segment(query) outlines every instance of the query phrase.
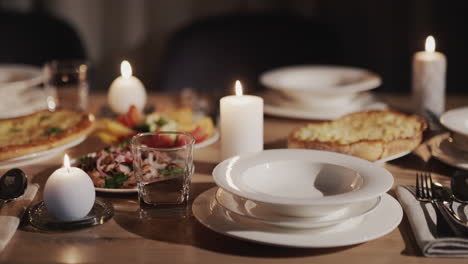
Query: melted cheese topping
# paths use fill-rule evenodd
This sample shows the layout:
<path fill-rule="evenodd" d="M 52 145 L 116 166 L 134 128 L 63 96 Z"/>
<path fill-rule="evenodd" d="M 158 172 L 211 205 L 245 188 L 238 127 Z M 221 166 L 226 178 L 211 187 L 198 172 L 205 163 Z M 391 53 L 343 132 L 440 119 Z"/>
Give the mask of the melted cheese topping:
<path fill-rule="evenodd" d="M 378 140 L 389 141 L 404 138 L 411 138 L 419 134 L 423 129 L 423 124 L 417 118 L 400 115 L 389 112 L 380 112 L 371 114 L 365 113 L 353 114 L 332 122 L 317 124 L 309 124 L 299 129 L 294 136 L 298 139 L 304 141 L 336 142 L 342 144 L 348 144 L 364 140 Z"/>
<path fill-rule="evenodd" d="M 61 133 L 65 132 L 68 129 L 78 124 L 83 116 L 76 114 L 71 114 L 67 111 L 57 111 L 55 112 L 40 112 L 27 117 L 9 120 L 4 120 L 0 121 L 0 147 L 15 145 L 19 145 L 30 144 L 38 141 L 45 140 L 55 137 Z"/>

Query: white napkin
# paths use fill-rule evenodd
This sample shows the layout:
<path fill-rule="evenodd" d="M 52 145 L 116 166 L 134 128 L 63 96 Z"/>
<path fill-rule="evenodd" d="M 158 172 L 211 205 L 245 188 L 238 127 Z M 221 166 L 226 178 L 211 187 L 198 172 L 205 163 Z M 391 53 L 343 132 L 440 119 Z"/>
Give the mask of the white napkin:
<path fill-rule="evenodd" d="M 1 209 L 0 207 L 0 253 L 4 249 L 11 239 L 15 233 L 20 223 L 20 221 L 25 212 L 34 198 L 40 185 L 34 184 L 29 184 L 23 196 L 22 196 L 16 200 L 6 204 L 5 203 Z"/>
<path fill-rule="evenodd" d="M 414 187 L 410 186 L 397 186 L 396 191 L 397 196 L 408 218 L 418 245 L 424 255 L 430 257 L 468 257 L 468 236 L 462 237 L 436 237 L 437 233 L 435 229 L 437 220 L 436 213 L 431 203 L 422 203 L 417 200 L 414 195 Z M 468 216 L 468 206 L 466 206 L 463 211 L 457 213 L 465 213 L 464 219 Z"/>

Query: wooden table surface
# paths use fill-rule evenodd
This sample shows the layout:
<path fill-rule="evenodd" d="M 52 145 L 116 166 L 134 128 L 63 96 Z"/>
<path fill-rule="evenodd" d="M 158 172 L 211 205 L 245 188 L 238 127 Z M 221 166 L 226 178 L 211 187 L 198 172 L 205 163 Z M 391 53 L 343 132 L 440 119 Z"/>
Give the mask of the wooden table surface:
<path fill-rule="evenodd" d="M 136 195 L 109 195 L 98 194 L 98 197 L 111 201 L 115 209 L 115 217 L 103 225 L 78 231 L 46 233 L 36 231 L 24 222 L 0 256 L 0 262 L 5 263 L 137 263 L 143 262 L 166 263 L 350 263 L 461 263 L 467 263 L 467 259 L 439 259 L 422 257 L 405 216 L 397 229 L 379 239 L 352 246 L 323 249 L 296 249 L 262 245 L 243 241 L 220 235 L 204 227 L 192 216 L 182 219 L 161 219 L 143 220 L 139 218 L 138 211 L 139 207 Z M 219 142 L 206 148 L 195 151 L 196 172 L 193 177 L 191 195 L 192 199 L 198 194 L 214 186 L 211 171 L 219 160 Z M 265 117 L 265 148 L 274 148 L 285 147 L 287 134 L 295 127 L 306 122 L 302 121 Z M 395 186 L 399 184 L 414 184 L 416 171 L 422 168 L 423 164 L 415 153 L 388 163 L 384 166 L 395 176 Z M 31 179 L 42 186 L 36 200 L 42 199 L 42 189 L 48 176 L 61 165 L 63 154 L 54 158 L 24 167 Z M 428 164 L 438 180 L 447 184 L 454 169 L 433 159 L 429 159 Z M 72 157 L 97 150 L 104 145 L 94 137 L 90 137 L 82 144 L 67 151 Z M 397 95 L 381 95 L 382 99 L 397 109 L 409 110 L 411 103 L 409 96 Z M 468 104 L 468 96 L 449 96 L 448 101 L 448 109 Z M 101 95 L 91 95 L 90 111 L 95 112 L 105 103 L 105 97 Z M 151 96 L 150 103 L 165 103 L 167 98 Z M 394 195 L 393 190 L 389 193 Z"/>

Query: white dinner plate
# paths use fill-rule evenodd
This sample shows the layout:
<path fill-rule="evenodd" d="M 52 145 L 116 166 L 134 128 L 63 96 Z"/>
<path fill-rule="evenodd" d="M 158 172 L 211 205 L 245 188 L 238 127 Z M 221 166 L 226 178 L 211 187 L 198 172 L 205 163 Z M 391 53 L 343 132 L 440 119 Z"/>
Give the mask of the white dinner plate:
<path fill-rule="evenodd" d="M 432 137 L 427 143 L 430 149 L 433 156 L 439 160 L 449 165 L 462 169 L 468 169 L 468 152 L 461 150 L 455 146 L 451 139 L 449 133 L 444 133 L 446 134 L 442 134 Z"/>
<path fill-rule="evenodd" d="M 321 228 L 309 229 L 293 229 L 277 227 L 237 215 L 225 209 L 217 203 L 214 197 L 217 188 L 215 187 L 198 196 L 193 203 L 192 210 L 195 217 L 201 224 L 218 233 L 228 236 L 260 243 L 290 247 L 298 247 L 321 248 L 345 246 L 357 244 L 376 239 L 387 234 L 396 228 L 401 221 L 403 214 L 402 208 L 394 198 L 387 194 L 383 194 L 381 204 L 366 216 L 350 220 L 334 226 Z"/>
<path fill-rule="evenodd" d="M 5 92 L 14 93 L 18 93 L 28 88 L 36 86 L 43 82 L 43 75 L 41 69 L 38 67 L 29 65 L 13 64 L 0 64 L 0 93 Z"/>
<path fill-rule="evenodd" d="M 392 187 L 394 179 L 391 173 L 386 169 L 371 162 L 355 157 L 338 153 L 318 150 L 298 149 L 275 149 L 254 153 L 244 154 L 230 158 L 217 165 L 213 171 L 213 178 L 217 185 L 229 192 L 236 195 L 253 201 L 277 205 L 286 205 L 331 207 L 337 205 L 368 200 L 375 198 L 386 192 Z"/>
<path fill-rule="evenodd" d="M 0 161 L 0 169 L 5 168 L 9 168 L 23 166 L 36 162 L 42 161 L 47 159 L 62 152 L 79 144 L 85 140 L 87 136 L 83 136 L 67 144 L 55 147 L 56 148 L 49 149 L 45 151 L 38 152 L 10 159 L 2 161 Z"/>
<path fill-rule="evenodd" d="M 264 113 L 273 116 L 288 118 L 311 120 L 334 120 L 353 112 L 371 110 L 379 110 L 388 108 L 386 104 L 378 100 L 372 95 L 368 93 L 363 93 L 358 95 L 349 103 L 338 106 L 328 107 L 306 108 L 301 105 L 282 96 L 274 92 L 267 91 L 259 95 L 264 98 Z"/>
<path fill-rule="evenodd" d="M 307 218 L 309 217 L 290 217 L 276 214 L 256 202 L 234 195 L 220 188 L 218 188 L 215 195 L 216 201 L 224 208 L 236 214 L 275 226 L 299 229 L 324 227 L 338 224 L 348 220 L 364 216 L 372 211 L 380 204 L 381 198 L 380 196 L 374 199 L 366 201 L 351 204 L 344 210 L 321 217 Z"/>

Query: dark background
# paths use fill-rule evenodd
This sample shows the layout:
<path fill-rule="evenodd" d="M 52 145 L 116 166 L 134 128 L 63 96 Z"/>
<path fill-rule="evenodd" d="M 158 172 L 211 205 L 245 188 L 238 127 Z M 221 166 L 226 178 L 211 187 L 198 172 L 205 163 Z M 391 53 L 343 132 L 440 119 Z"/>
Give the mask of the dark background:
<path fill-rule="evenodd" d="M 297 49 L 296 53 L 316 53 L 323 57 L 306 56 L 298 63 L 333 63 L 367 68 L 380 74 L 384 84 L 376 91 L 383 92 L 409 93 L 411 89 L 411 58 L 415 51 L 423 50 L 425 37 L 432 34 L 436 40 L 437 50 L 443 52 L 448 59 L 447 86 L 449 93 L 467 93 L 465 67 L 468 59 L 467 4 L 463 1 L 411 0 L 382 1 L 364 0 L 346 1 L 332 0 L 290 1 L 250 1 L 246 0 L 212 1 L 181 0 L 165 1 L 84 0 L 80 1 L 66 0 L 18 1 L 0 0 L 0 32 L 2 39 L 0 46 L 0 63 L 33 63 L 39 65 L 52 58 L 84 57 L 92 63 L 94 71 L 93 90 L 105 90 L 113 79 L 119 75 L 120 62 L 125 58 L 131 62 L 135 73 L 150 90 L 179 90 L 189 85 L 203 91 L 218 89 L 225 91 L 232 85 L 231 78 L 247 79 L 248 90 L 262 89 L 256 79 L 248 75 L 258 75 L 257 71 L 269 68 L 266 62 L 258 67 L 254 65 L 264 60 L 260 53 L 254 61 L 243 67 L 244 62 L 235 60 L 236 54 L 228 50 L 218 56 L 226 60 L 210 59 L 208 55 L 198 59 L 214 63 L 204 68 L 190 55 L 183 57 L 194 65 L 184 66 L 179 62 L 173 63 L 181 72 L 179 76 L 169 73 L 168 55 L 180 52 L 173 51 L 178 34 L 193 25 L 228 16 L 243 16 L 272 15 L 276 17 L 270 25 L 282 22 L 282 17 L 297 17 L 313 26 L 295 27 L 291 30 L 301 35 L 303 39 L 296 45 L 286 45 L 288 49 L 272 55 L 273 58 L 288 55 L 289 50 Z M 35 28 L 26 24 L 18 29 L 20 22 L 4 15 L 13 13 L 21 15 L 21 21 L 28 21 L 33 16 L 47 16 L 62 22 L 74 32 L 78 39 L 68 36 L 74 44 L 61 44 L 59 34 L 52 32 L 52 26 L 34 22 Z M 337 47 L 315 45 L 321 39 L 323 29 L 332 34 Z M 232 35 L 229 30 L 247 31 L 233 27 L 220 34 L 221 44 L 213 44 L 216 40 L 209 40 L 213 49 L 220 46 L 231 48 L 226 43 L 226 36 Z M 34 54 L 37 44 L 55 50 L 48 56 Z M 270 45 L 262 43 L 262 39 L 248 38 L 246 47 L 249 42 L 258 44 L 257 50 L 269 50 Z M 291 43 L 282 32 L 276 36 L 277 40 L 269 43 Z M 24 47 L 31 53 L 27 54 L 14 41 L 19 34 Z M 81 44 L 83 52 L 72 50 L 77 41 Z M 214 78 L 223 71 L 230 71 L 226 78 Z M 270 62 L 271 67 L 281 66 L 281 62 Z M 228 66 L 240 62 L 238 67 Z M 179 80 L 168 85 L 173 78 Z"/>

